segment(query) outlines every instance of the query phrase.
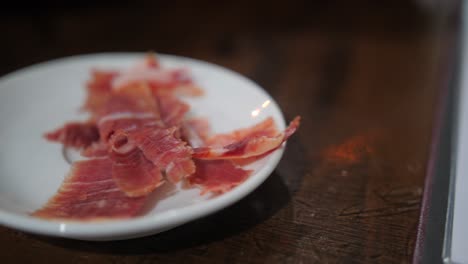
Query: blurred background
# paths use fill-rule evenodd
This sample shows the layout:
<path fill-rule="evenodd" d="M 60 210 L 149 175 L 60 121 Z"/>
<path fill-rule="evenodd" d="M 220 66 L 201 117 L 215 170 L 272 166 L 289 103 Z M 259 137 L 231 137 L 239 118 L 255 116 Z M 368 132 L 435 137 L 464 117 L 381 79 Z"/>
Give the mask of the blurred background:
<path fill-rule="evenodd" d="M 71 3 L 65 4 L 48 0 L 32 6 L 25 1 L 16 1 L 9 7 L 3 7 L 0 11 L 0 32 L 2 32 L 0 73 L 4 73 L 29 64 L 53 58 L 84 53 L 116 51 L 153 51 L 189 56 L 216 62 L 253 76 L 252 68 L 275 67 L 284 67 L 284 53 L 295 52 L 306 62 L 315 60 L 315 56 L 330 56 L 330 50 L 340 50 L 343 54 L 348 49 L 360 49 L 352 43 L 358 38 L 367 38 L 376 45 L 385 39 L 401 40 L 394 45 L 408 43 L 431 30 L 457 8 L 457 1 L 418 0 L 398 1 L 245 1 L 146 1 L 142 0 L 130 1 L 66 1 Z M 431 46 L 431 41 L 427 40 L 426 45 Z"/>

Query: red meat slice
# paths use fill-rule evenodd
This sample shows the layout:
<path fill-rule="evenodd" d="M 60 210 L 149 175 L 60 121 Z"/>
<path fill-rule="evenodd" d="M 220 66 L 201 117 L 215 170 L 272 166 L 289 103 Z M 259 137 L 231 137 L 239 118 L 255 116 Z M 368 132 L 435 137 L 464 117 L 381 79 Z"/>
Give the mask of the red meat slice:
<path fill-rule="evenodd" d="M 81 151 L 80 154 L 84 157 L 92 158 L 97 157 L 103 157 L 108 156 L 108 145 L 102 141 L 99 141 L 92 144 L 86 148 Z"/>
<path fill-rule="evenodd" d="M 98 124 L 99 131 L 100 137 L 103 142 L 107 142 L 112 135 L 118 130 L 131 131 L 136 130 L 143 127 L 148 127 L 152 126 L 159 127 L 164 127 L 163 122 L 156 118 L 153 112 L 131 113 L 133 112 L 121 112 L 107 115 L 99 119 Z"/>
<path fill-rule="evenodd" d="M 161 118 L 164 123 L 167 127 L 180 126 L 184 118 L 185 114 L 189 111 L 190 107 L 185 103 L 178 99 L 173 95 L 169 95 L 163 96 L 159 95 L 154 97 L 159 108 Z"/>
<path fill-rule="evenodd" d="M 45 134 L 45 138 L 51 141 L 59 142 L 68 147 L 82 148 L 90 146 L 94 142 L 99 141 L 99 132 L 96 126 L 93 122 L 72 122 L 66 124 L 62 127 L 54 131 Z"/>
<path fill-rule="evenodd" d="M 123 87 L 145 85 L 149 87 L 152 92 L 160 94 L 173 94 L 189 96 L 199 96 L 203 94 L 203 90 L 196 86 L 193 81 L 188 70 L 184 69 L 161 69 L 159 62 L 154 54 L 148 54 L 145 58 L 127 71 L 115 71 L 93 70 L 91 79 L 87 83 L 87 97 L 83 109 L 92 113 L 99 109 L 107 101 L 109 96 L 113 91 L 122 89 Z"/>
<path fill-rule="evenodd" d="M 83 109 L 88 111 L 91 116 L 88 122 L 69 123 L 59 129 L 45 135 L 47 139 L 60 142 L 67 146 L 82 148 L 81 154 L 90 159 L 75 162 L 70 173 L 55 196 L 42 208 L 32 214 L 35 216 L 48 219 L 91 220 L 132 217 L 140 213 L 148 195 L 167 180 L 174 183 L 184 180 L 191 184 L 200 186 L 203 192 L 224 193 L 245 181 L 253 171 L 243 169 L 238 165 L 251 163 L 269 154 L 282 145 L 298 128 L 301 119 L 297 116 L 283 132 L 278 131 L 272 118 L 267 119 L 254 126 L 229 133 L 211 136 L 209 122 L 204 119 L 184 119 L 190 107 L 176 97 L 181 95 L 196 96 L 203 94 L 202 90 L 196 86 L 187 69 L 162 69 L 155 55 L 151 54 L 127 71 L 107 71 L 93 70 L 91 79 L 87 84 L 88 95 Z"/>
<path fill-rule="evenodd" d="M 210 125 L 207 119 L 201 118 L 192 118 L 183 122 L 182 127 L 182 136 L 185 140 L 189 142 L 190 146 L 195 147 L 200 147 L 206 145 L 206 142 L 209 138 L 211 131 Z"/>
<path fill-rule="evenodd" d="M 283 142 L 287 140 L 296 130 L 300 123 L 300 117 L 296 117 L 289 125 L 284 132 L 272 137 L 261 135 L 248 136 L 228 145 L 222 146 L 213 146 L 194 148 L 194 157 L 200 159 L 231 159 L 246 158 L 260 155 L 273 150 L 279 148 Z"/>
<path fill-rule="evenodd" d="M 186 145 L 186 143 L 175 136 L 176 126 L 168 129 L 154 128 L 145 128 L 132 132 L 129 136 L 133 142 L 135 142 L 143 152 L 146 158 L 150 160 L 162 170 L 164 171 L 167 179 L 172 182 L 177 182 L 195 172 L 195 166 L 192 160 L 192 148 Z"/>
<path fill-rule="evenodd" d="M 164 124 L 161 120 L 160 112 L 157 103 L 154 99 L 151 91 L 147 85 L 136 85 L 124 87 L 118 91 L 114 91 L 112 95 L 110 95 L 108 99 L 95 114 L 95 118 L 99 129 L 101 140 L 107 141 L 112 134 L 118 130 L 134 130 L 144 126 L 164 126 Z"/>
<path fill-rule="evenodd" d="M 111 71 L 93 70 L 91 73 L 92 77 L 87 83 L 86 87 L 87 89 L 87 97 L 83 109 L 93 112 L 100 108 L 102 104 L 106 101 L 108 96 L 111 91 L 112 85 L 112 80 L 118 76 L 118 71 Z"/>
<path fill-rule="evenodd" d="M 118 71 L 106 71 L 94 69 L 91 73 L 91 79 L 87 83 L 87 98 L 83 107 L 83 109 L 94 112 L 100 108 L 107 100 L 112 91 L 112 83 L 117 77 L 122 74 Z M 140 62 L 135 65 L 132 69 L 133 71 L 137 71 L 140 69 L 146 70 L 144 69 L 152 68 L 156 69 L 160 67 L 159 63 L 155 55 L 149 54 Z"/>
<path fill-rule="evenodd" d="M 119 130 L 112 138 L 110 142 L 112 147 L 110 154 L 110 157 L 113 162 L 112 165 L 112 175 L 117 185 L 127 196 L 134 197 L 145 196 L 151 192 L 163 183 L 163 179 L 159 168 L 145 157 L 142 152 L 134 143 L 130 141 L 126 133 Z"/>
<path fill-rule="evenodd" d="M 84 220 L 94 220 L 116 218 L 129 218 L 137 215 L 146 201 L 145 197 L 134 198 L 126 196 L 116 185 L 112 177 L 112 161 L 107 158 L 101 158 L 81 161 L 74 163 L 71 172 L 62 185 L 57 193 L 49 200 L 45 206 L 31 215 L 42 218 L 51 219 Z"/>
<path fill-rule="evenodd" d="M 243 140 L 247 138 L 263 137 L 273 137 L 281 133 L 277 129 L 274 121 L 271 116 L 263 121 L 249 128 L 239 129 L 227 134 L 218 134 L 206 140 L 206 144 L 210 146 L 224 146 Z"/>
<path fill-rule="evenodd" d="M 110 114 L 124 112 L 132 112 L 136 113 L 147 112 L 154 112 L 159 118 L 159 110 L 153 96 L 151 89 L 147 85 L 139 83 L 141 84 L 135 84 L 122 87 L 118 90 L 114 90 L 109 96 L 108 94 L 107 100 L 102 104 L 98 110 L 93 113 L 95 118 L 99 118 Z"/>
<path fill-rule="evenodd" d="M 235 165 L 229 160 L 195 160 L 195 162 L 197 169 L 195 173 L 187 178 L 191 184 L 199 185 L 202 189 L 202 194 L 208 192 L 223 193 L 228 191 L 245 181 L 252 171 L 243 169 Z"/>

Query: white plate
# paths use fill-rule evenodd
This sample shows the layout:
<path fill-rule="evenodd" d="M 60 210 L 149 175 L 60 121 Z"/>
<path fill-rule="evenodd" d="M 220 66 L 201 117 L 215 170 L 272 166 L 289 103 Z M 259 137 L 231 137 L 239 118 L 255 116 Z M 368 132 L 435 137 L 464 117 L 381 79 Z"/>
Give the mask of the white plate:
<path fill-rule="evenodd" d="M 199 189 L 182 190 L 178 186 L 173 190 L 158 197 L 159 201 L 151 205 L 143 216 L 127 220 L 116 220 L 104 222 L 69 222 L 49 221 L 30 217 L 29 213 L 41 207 L 57 191 L 69 168 L 61 153 L 61 145 L 45 141 L 42 136 L 44 132 L 51 130 L 70 120 L 85 119 L 85 115 L 79 113 L 78 109 L 83 102 L 85 94 L 84 85 L 89 76 L 90 69 L 94 67 L 120 69 L 129 67 L 145 54 L 118 53 L 76 56 L 43 63 L 29 67 L 10 74 L 0 79 L 0 187 L 0 224 L 32 233 L 86 240 L 112 240 L 132 238 L 158 233 L 207 215 L 228 206 L 241 199 L 261 184 L 275 168 L 283 153 L 283 148 L 279 149 L 267 157 L 253 164 L 254 173 L 242 184 L 225 194 L 213 197 L 200 195 Z M 192 106 L 192 113 L 198 116 L 208 117 L 215 132 L 224 132 L 254 124 L 269 116 L 273 117 L 280 129 L 285 129 L 285 121 L 278 106 L 266 92 L 253 82 L 234 72 L 212 64 L 192 59 L 166 55 L 159 56 L 164 67 L 186 67 L 190 69 L 196 82 L 205 89 L 206 95 L 200 98 L 187 100 Z"/>

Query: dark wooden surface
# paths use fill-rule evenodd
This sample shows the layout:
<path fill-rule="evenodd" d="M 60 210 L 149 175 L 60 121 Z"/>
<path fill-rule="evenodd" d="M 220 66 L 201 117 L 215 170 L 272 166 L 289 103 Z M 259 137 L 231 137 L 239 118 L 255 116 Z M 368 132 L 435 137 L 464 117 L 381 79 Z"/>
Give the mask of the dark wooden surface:
<path fill-rule="evenodd" d="M 0 11 L 0 70 L 1 74 L 41 61 L 76 54 L 107 51 L 154 51 L 192 57 L 216 63 L 239 72 L 259 83 L 276 99 L 288 120 L 299 113 L 304 118 L 300 130 L 289 142 L 284 157 L 275 171 L 264 184 L 240 202 L 215 214 L 155 236 L 120 242 L 84 242 L 35 236 L 0 227 L 0 262 L 118 263 L 408 263 L 412 260 L 435 113 L 441 88 L 444 84 L 457 26 L 452 16 L 457 10 L 443 1 L 343 1 L 302 2 L 290 1 L 279 3 L 244 1 L 229 4 L 204 1 L 164 3 L 118 1 L 109 6 L 101 2 L 84 1 L 73 6 L 43 9 L 5 8 Z"/>

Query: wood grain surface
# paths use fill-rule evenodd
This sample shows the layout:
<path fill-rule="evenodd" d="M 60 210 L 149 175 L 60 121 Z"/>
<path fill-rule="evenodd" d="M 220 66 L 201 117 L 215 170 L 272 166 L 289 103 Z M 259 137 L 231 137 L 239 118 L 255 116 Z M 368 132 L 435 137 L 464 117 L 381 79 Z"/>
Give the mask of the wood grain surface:
<path fill-rule="evenodd" d="M 232 4 L 209 1 L 165 1 L 160 3 L 149 1 L 116 1 L 110 4 L 99 1 L 86 1 L 57 8 L 24 8 L 20 5 L 0 10 L 0 73 L 5 74 L 19 68 L 50 59 L 77 54 L 108 51 L 154 51 L 191 57 L 212 62 L 240 72 L 261 85 L 276 99 L 288 120 L 299 113 L 303 119 L 301 129 L 290 140 L 283 158 L 277 168 L 264 184 L 240 202 L 217 213 L 161 234 L 134 240 L 111 242 L 85 242 L 36 236 L 0 227 L 0 263 L 241 263 L 409 263 L 412 259 L 435 113 L 446 67 L 449 62 L 456 26 L 452 17 L 457 10 L 450 1 L 416 1 L 294 1 L 270 2 L 238 1 Z"/>

